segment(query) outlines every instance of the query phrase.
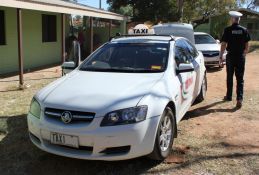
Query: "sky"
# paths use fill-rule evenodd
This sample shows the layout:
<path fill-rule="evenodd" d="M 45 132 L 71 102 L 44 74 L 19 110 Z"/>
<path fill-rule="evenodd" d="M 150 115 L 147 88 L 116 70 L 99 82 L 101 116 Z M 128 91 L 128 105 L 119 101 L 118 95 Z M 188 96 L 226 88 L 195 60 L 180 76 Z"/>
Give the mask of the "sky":
<path fill-rule="evenodd" d="M 84 4 L 94 7 L 99 8 L 99 0 L 78 0 L 78 2 Z M 102 9 L 103 7 L 106 11 L 108 7 L 108 3 L 107 5 L 106 0 L 102 0 Z"/>

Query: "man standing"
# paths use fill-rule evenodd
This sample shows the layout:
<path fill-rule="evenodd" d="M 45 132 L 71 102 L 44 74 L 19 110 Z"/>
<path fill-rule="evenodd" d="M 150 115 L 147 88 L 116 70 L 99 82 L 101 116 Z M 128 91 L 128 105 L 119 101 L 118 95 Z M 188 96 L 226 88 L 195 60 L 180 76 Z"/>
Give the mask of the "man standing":
<path fill-rule="evenodd" d="M 221 40 L 221 48 L 220 59 L 222 60 L 225 49 L 228 51 L 226 59 L 227 79 L 227 93 L 225 97 L 224 96 L 224 100 L 228 101 L 232 101 L 233 81 L 233 76 L 235 72 L 237 83 L 236 91 L 237 95 L 237 102 L 236 106 L 237 108 L 241 108 L 242 107 L 243 95 L 244 81 L 243 76 L 244 78 L 245 64 L 245 57 L 248 52 L 249 47 L 248 43 L 250 40 L 250 36 L 246 28 L 243 27 L 239 25 L 240 19 L 242 15 L 241 13 L 234 11 L 230 11 L 229 13 L 231 17 L 231 19 L 232 25 L 226 28 L 225 27 L 224 33 Z"/>

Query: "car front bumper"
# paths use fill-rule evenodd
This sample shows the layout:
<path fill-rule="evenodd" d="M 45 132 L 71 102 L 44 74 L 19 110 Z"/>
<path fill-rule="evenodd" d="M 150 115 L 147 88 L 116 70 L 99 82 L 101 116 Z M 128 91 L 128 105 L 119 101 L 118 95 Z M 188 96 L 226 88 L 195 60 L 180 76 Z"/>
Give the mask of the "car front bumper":
<path fill-rule="evenodd" d="M 47 152 L 62 156 L 81 159 L 94 160 L 104 160 L 108 161 L 121 160 L 129 159 L 142 156 L 147 155 L 152 152 L 155 140 L 156 132 L 160 117 L 159 116 L 146 119 L 146 120 L 139 123 L 126 125 L 103 127 L 91 127 L 95 129 L 88 129 L 92 126 L 72 126 L 66 127 L 68 128 L 52 125 L 50 125 L 42 119 L 39 119 L 30 114 L 27 115 L 29 133 L 31 141 L 39 148 Z M 79 148 L 74 148 L 51 144 L 50 139 L 51 132 L 69 135 L 77 136 L 79 140 Z M 99 124 L 103 118 L 95 118 L 92 122 Z"/>
<path fill-rule="evenodd" d="M 220 57 L 219 56 L 211 57 L 206 57 L 204 56 L 205 65 L 209 66 L 212 65 L 210 66 L 216 65 L 220 65 Z M 226 63 L 226 56 L 224 53 L 223 58 L 223 65 L 227 64 Z"/>

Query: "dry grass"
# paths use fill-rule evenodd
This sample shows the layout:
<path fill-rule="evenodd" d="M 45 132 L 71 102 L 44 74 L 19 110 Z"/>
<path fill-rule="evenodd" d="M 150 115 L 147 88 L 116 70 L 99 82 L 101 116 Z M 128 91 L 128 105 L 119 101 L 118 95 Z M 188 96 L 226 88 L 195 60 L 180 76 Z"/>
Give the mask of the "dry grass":
<path fill-rule="evenodd" d="M 145 158 L 140 158 L 126 161 L 112 162 L 90 161 L 71 159 L 57 156 L 43 152 L 36 148 L 28 139 L 27 130 L 26 116 L 32 96 L 41 88 L 55 79 L 42 79 L 44 80 L 30 81 L 25 82 L 31 85 L 31 87 L 22 91 L 17 90 L 17 82 L 13 82 L 9 83 L 5 92 L 0 92 L 0 175 L 27 174 L 60 174 L 64 175 L 69 174 L 98 174 L 102 175 L 117 174 L 179 174 L 188 175 L 192 174 L 199 175 L 223 175 L 227 174 L 254 175 L 259 175 L 259 147 L 254 143 L 259 139 L 255 137 L 258 132 L 256 122 L 259 122 L 259 89 L 252 91 L 246 91 L 246 100 L 244 104 L 244 108 L 240 111 L 233 111 L 234 102 L 224 103 L 218 98 L 213 98 L 207 99 L 204 103 L 194 106 L 179 126 L 179 134 L 177 139 L 175 140 L 173 156 L 178 156 L 185 159 L 184 163 L 179 164 L 160 162 L 155 162 Z M 189 149 L 183 151 L 179 148 L 185 148 L 189 146 Z"/>
<path fill-rule="evenodd" d="M 249 41 L 250 47 L 249 52 L 253 52 L 254 51 L 259 52 L 259 41 L 251 41 L 250 43 Z"/>

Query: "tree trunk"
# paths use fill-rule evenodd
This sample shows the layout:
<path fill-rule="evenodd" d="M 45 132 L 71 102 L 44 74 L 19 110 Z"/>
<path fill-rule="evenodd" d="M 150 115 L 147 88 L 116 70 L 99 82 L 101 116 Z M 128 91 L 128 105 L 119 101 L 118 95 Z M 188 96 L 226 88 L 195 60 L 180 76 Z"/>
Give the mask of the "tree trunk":
<path fill-rule="evenodd" d="M 181 23 L 182 22 L 183 14 L 183 8 L 184 0 L 178 0 L 178 5 L 177 3 L 178 7 L 178 19 Z"/>

